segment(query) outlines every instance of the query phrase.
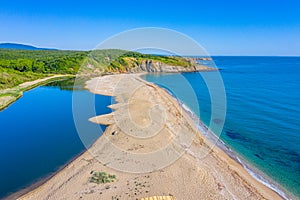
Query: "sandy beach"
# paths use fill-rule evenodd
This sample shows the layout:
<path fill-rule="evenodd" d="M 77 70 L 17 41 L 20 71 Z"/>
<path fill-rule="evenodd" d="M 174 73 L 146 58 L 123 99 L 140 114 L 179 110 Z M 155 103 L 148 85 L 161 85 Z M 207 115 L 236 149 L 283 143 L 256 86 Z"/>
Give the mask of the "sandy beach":
<path fill-rule="evenodd" d="M 45 183 L 19 198 L 23 200 L 28 199 L 111 199 L 140 199 L 155 196 L 172 196 L 178 200 L 221 199 L 282 199 L 278 194 L 253 178 L 241 165 L 232 159 L 220 149 L 204 137 L 195 126 L 194 122 L 173 97 L 164 90 L 151 83 L 142 80 L 138 75 L 128 74 L 120 74 L 91 79 L 86 86 L 91 93 L 113 96 L 118 103 L 110 106 L 114 111 L 110 114 L 94 117 L 88 120 L 95 123 L 108 125 L 103 135 L 85 152 Z M 89 182 L 94 171 L 107 173 L 117 176 L 114 182 L 100 184 Z"/>

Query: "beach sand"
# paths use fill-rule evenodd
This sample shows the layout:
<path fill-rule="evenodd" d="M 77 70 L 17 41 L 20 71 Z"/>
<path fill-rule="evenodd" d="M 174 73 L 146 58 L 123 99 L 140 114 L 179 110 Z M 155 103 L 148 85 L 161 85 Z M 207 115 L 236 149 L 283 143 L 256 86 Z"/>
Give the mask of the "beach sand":
<path fill-rule="evenodd" d="M 95 78 L 87 82 L 87 87 L 92 93 L 114 96 L 118 103 L 111 105 L 113 112 L 106 115 L 93 117 L 89 121 L 107 125 L 104 134 L 85 152 L 45 183 L 32 191 L 18 199 L 105 199 L 139 199 L 154 196 L 172 196 L 179 200 L 222 199 L 282 199 L 279 195 L 253 178 L 242 166 L 205 138 L 199 131 L 190 117 L 181 107 L 176 100 L 164 90 L 143 80 L 136 75 L 123 74 L 106 76 Z M 99 184 L 88 182 L 92 171 L 101 171 L 116 175 L 116 181 L 109 183 Z"/>

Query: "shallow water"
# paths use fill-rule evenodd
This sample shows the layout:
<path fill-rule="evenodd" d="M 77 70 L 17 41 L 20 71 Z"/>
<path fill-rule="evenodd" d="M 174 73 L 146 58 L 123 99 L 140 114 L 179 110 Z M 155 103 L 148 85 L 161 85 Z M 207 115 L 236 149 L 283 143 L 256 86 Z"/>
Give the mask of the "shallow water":
<path fill-rule="evenodd" d="M 227 145 L 252 164 L 300 199 L 300 108 L 299 104 L 300 100 L 300 57 L 213 57 L 217 67 L 222 69 L 220 72 L 223 78 L 227 99 L 227 109 L 225 125 L 220 137 Z M 212 75 L 219 72 L 204 72 L 202 73 L 195 73 L 151 75 L 146 75 L 145 79 L 168 89 L 193 110 L 207 126 L 213 120 L 218 123 L 218 119 L 211 119 L 211 104 L 210 95 L 202 77 L 206 73 Z M 178 81 L 183 78 L 192 86 L 194 93 L 192 95 L 188 93 L 184 83 Z M 194 94 L 197 98 L 197 103 L 191 99 Z M 212 64 L 206 61 L 204 64 Z"/>

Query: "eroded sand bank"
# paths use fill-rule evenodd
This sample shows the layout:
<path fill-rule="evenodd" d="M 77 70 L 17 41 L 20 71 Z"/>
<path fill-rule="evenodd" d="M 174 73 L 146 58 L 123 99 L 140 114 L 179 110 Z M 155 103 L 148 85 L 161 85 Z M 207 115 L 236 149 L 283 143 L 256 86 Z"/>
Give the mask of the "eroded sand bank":
<path fill-rule="evenodd" d="M 93 123 L 99 123 L 108 125 L 106 130 L 90 149 L 75 160 L 44 184 L 19 199 L 136 199 L 153 196 L 173 196 L 180 200 L 219 199 L 282 199 L 279 195 L 254 179 L 236 162 L 230 158 L 222 151 L 205 139 L 195 126 L 188 114 L 184 112 L 173 97 L 162 89 L 141 79 L 136 75 L 123 75 L 106 76 L 93 79 L 87 83 L 87 88 L 94 93 L 114 96 L 118 103 L 110 106 L 115 110 L 110 114 L 95 117 L 90 119 Z M 102 184 L 90 183 L 91 171 L 103 171 L 117 176 L 115 182 Z"/>

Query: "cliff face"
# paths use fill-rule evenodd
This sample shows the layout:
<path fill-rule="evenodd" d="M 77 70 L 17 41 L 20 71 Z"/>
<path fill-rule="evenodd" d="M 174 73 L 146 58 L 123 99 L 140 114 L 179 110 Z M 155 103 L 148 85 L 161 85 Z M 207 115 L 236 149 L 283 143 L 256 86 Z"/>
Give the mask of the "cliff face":
<path fill-rule="evenodd" d="M 135 66 L 130 68 L 127 68 L 127 72 L 135 73 L 140 72 L 148 72 L 153 73 L 157 72 L 170 73 L 187 72 L 206 71 L 216 70 L 216 69 L 205 66 L 200 65 L 196 63 L 193 63 L 189 66 L 178 66 L 170 65 L 157 61 L 149 60 L 145 60 L 138 64 L 135 64 Z"/>

